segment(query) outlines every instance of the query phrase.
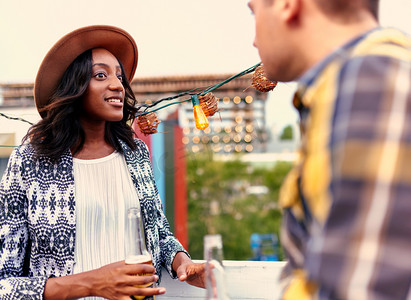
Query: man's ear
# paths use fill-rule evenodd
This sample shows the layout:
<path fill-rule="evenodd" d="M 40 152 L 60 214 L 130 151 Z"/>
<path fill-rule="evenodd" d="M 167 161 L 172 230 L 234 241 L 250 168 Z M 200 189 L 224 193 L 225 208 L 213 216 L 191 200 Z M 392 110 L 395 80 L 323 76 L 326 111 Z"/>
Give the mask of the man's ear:
<path fill-rule="evenodd" d="M 291 22 L 297 19 L 300 13 L 301 8 L 302 4 L 302 0 L 276 0 L 280 2 L 280 6 L 281 12 L 280 14 L 282 19 L 287 22 Z"/>

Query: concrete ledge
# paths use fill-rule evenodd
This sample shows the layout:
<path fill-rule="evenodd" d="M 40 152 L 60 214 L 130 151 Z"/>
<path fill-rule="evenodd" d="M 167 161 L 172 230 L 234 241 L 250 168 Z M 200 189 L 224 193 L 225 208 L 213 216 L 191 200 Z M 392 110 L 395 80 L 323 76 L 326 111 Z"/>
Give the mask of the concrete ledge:
<path fill-rule="evenodd" d="M 223 261 L 226 271 L 228 292 L 231 300 L 236 299 L 240 300 L 255 299 L 279 299 L 280 295 L 280 289 L 278 279 L 285 262 L 259 261 Z M 166 295 L 156 296 L 156 299 L 162 300 L 171 299 L 205 299 L 205 290 L 191 286 L 189 284 L 180 282 L 176 280 L 171 279 L 167 272 L 163 269 L 161 286 L 167 289 Z"/>

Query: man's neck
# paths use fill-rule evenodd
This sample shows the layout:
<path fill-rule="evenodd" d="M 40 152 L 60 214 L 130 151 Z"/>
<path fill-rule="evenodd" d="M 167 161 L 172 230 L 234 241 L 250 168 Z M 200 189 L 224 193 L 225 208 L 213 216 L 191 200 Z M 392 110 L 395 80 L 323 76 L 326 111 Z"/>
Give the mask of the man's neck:
<path fill-rule="evenodd" d="M 346 23 L 334 21 L 324 16 L 316 18 L 317 22 L 306 22 L 306 26 L 302 26 L 303 30 L 301 31 L 300 38 L 302 45 L 305 49 L 304 51 L 308 69 L 317 64 L 337 49 L 355 38 L 379 26 L 378 22 L 368 13 L 364 12 L 363 15 L 358 15 L 356 20 Z"/>

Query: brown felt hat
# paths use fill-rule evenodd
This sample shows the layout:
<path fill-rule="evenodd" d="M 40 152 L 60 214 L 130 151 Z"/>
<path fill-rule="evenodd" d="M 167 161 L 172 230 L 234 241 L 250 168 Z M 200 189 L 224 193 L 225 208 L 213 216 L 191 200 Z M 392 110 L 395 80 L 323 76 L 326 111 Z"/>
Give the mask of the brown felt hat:
<path fill-rule="evenodd" d="M 129 80 L 132 80 L 137 66 L 138 58 L 138 53 L 137 46 L 132 36 L 122 29 L 113 26 L 103 25 L 94 25 L 77 29 L 62 37 L 48 52 L 40 65 L 36 78 L 34 86 L 34 97 L 37 110 L 39 110 L 46 105 L 58 86 L 62 78 L 64 73 L 71 63 L 81 54 L 87 50 L 95 48 L 103 48 L 111 52 L 123 65 L 125 73 Z M 45 112 L 39 114 L 44 118 Z"/>

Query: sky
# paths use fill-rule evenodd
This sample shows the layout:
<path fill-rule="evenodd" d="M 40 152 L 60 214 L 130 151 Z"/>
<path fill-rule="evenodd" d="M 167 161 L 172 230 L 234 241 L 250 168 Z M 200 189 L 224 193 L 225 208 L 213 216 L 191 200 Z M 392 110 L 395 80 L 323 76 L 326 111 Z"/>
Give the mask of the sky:
<path fill-rule="evenodd" d="M 66 33 L 83 26 L 95 24 L 108 24 L 123 28 L 135 38 L 139 51 L 139 61 L 135 78 L 149 76 L 238 73 L 254 65 L 260 61 L 257 50 L 252 46 L 254 35 L 254 18 L 247 6 L 247 0 L 79 0 L 0 0 L 0 83 L 34 82 L 37 70 L 43 58 L 52 45 Z M 270 94 L 267 103 L 267 126 L 281 127 L 298 119 L 291 105 L 291 98 L 295 88 L 295 83 L 281 83 Z M 380 23 L 385 26 L 396 26 L 411 35 L 411 0 L 380 0 Z"/>

